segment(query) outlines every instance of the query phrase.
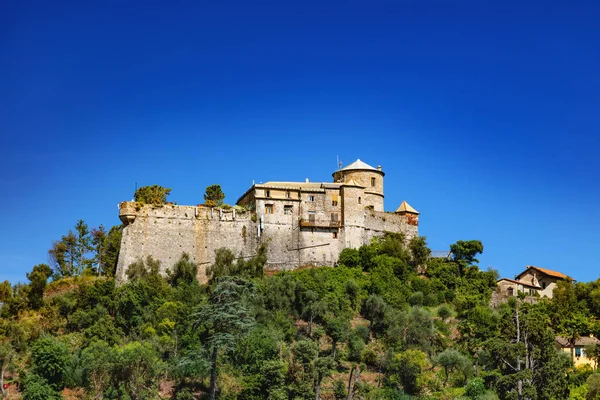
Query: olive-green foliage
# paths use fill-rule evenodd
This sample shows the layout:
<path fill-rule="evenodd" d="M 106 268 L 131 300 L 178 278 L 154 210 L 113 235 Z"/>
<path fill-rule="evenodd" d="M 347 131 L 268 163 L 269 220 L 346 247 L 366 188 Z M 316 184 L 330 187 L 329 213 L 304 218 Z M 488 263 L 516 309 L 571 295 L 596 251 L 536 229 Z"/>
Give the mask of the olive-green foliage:
<path fill-rule="evenodd" d="M 338 260 L 338 264 L 349 268 L 353 268 L 360 267 L 360 255 L 358 249 L 347 248 L 342 250 L 339 256 Z"/>
<path fill-rule="evenodd" d="M 487 392 L 486 391 L 484 380 L 481 378 L 477 377 L 469 381 L 466 387 L 465 395 L 471 399 L 478 399 Z"/>
<path fill-rule="evenodd" d="M 70 356 L 67 346 L 53 338 L 49 337 L 42 337 L 33 344 L 31 353 L 32 367 L 32 372 L 42 378 L 55 390 L 61 390 L 65 385 L 65 377 L 67 366 L 70 361 Z"/>
<path fill-rule="evenodd" d="M 395 376 L 405 392 L 411 395 L 418 395 L 425 387 L 425 380 L 423 374 L 424 371 L 429 365 L 426 354 L 419 350 L 409 350 L 395 355 L 390 364 L 389 369 L 394 377 Z"/>
<path fill-rule="evenodd" d="M 156 395 L 158 388 L 158 382 L 157 378 L 164 368 L 164 364 L 159 357 L 155 347 L 151 343 L 135 341 L 114 349 L 114 357 L 111 382 L 113 386 L 112 393 L 118 393 L 120 397 L 128 396 L 133 400 L 152 398 Z"/>
<path fill-rule="evenodd" d="M 447 349 L 440 353 L 434 358 L 434 362 L 444 368 L 445 378 L 444 383 L 447 384 L 451 373 L 454 371 L 458 371 L 462 374 L 465 381 L 470 374 L 472 363 L 466 356 L 462 354 L 458 351 L 454 349 Z"/>
<path fill-rule="evenodd" d="M 261 277 L 264 273 L 264 266 L 267 260 L 266 257 L 267 248 L 265 244 L 261 244 L 258 249 L 257 254 L 251 258 L 246 260 L 241 257 L 236 257 L 232 251 L 226 248 L 220 248 L 215 251 L 215 262 L 206 269 L 210 284 L 216 279 L 220 277 L 231 276 L 237 276 L 247 278 Z"/>
<path fill-rule="evenodd" d="M 32 373 L 27 375 L 23 382 L 23 400 L 57 400 L 61 398 L 59 392 L 48 383 L 46 379 L 34 373 Z"/>
<path fill-rule="evenodd" d="M 194 281 L 197 277 L 198 269 L 198 265 L 191 260 L 189 254 L 184 252 L 181 257 L 174 265 L 172 269 L 168 271 L 168 277 L 167 279 L 170 284 L 174 286 L 178 286 L 181 284 L 190 283 Z"/>
<path fill-rule="evenodd" d="M 204 200 L 208 202 L 214 202 L 216 206 L 222 206 L 225 195 L 222 190 L 220 185 L 214 184 L 207 187 L 204 196 Z"/>
<path fill-rule="evenodd" d="M 600 399 L 600 374 L 596 373 L 589 376 L 586 382 L 587 388 L 586 400 L 595 400 Z"/>
<path fill-rule="evenodd" d="M 52 275 L 52 269 L 46 264 L 39 264 L 34 266 L 32 271 L 26 274 L 28 280 L 30 280 L 28 296 L 29 306 L 33 309 L 39 309 L 43 304 L 43 294 L 47 283 L 47 279 Z"/>
<path fill-rule="evenodd" d="M 165 204 L 167 200 L 167 197 L 170 193 L 172 189 L 163 187 L 157 184 L 150 186 L 145 186 L 138 188 L 134 194 L 134 198 L 135 202 L 142 204 L 149 204 L 157 206 L 161 206 Z"/>

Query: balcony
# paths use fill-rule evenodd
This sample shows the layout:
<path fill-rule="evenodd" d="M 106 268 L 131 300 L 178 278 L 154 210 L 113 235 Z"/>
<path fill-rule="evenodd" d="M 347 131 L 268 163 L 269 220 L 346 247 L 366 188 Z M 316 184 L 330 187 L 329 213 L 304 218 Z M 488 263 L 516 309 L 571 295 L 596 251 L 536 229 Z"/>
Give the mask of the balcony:
<path fill-rule="evenodd" d="M 304 219 L 300 219 L 300 227 L 317 228 L 339 228 L 341 224 L 339 220 L 316 219 L 312 218 Z"/>

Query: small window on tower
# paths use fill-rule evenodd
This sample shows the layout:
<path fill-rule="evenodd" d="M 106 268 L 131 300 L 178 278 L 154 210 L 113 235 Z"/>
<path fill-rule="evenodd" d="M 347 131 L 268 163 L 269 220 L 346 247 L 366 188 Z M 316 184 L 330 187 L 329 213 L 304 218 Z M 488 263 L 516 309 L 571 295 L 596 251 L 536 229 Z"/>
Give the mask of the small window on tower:
<path fill-rule="evenodd" d="M 287 215 L 291 215 L 293 210 L 293 206 L 291 205 L 285 205 L 284 208 L 284 214 Z"/>
<path fill-rule="evenodd" d="M 362 200 L 361 197 L 358 197 L 358 204 L 362 204 Z"/>
<path fill-rule="evenodd" d="M 265 206 L 265 214 L 273 214 L 274 212 L 274 208 L 272 204 L 268 204 L 266 205 Z"/>
<path fill-rule="evenodd" d="M 332 237 L 333 239 L 337 239 L 338 237 L 338 232 L 332 232 Z"/>
<path fill-rule="evenodd" d="M 309 195 L 308 197 L 308 201 L 310 202 L 314 202 L 315 200 L 315 196 L 313 195 Z"/>
<path fill-rule="evenodd" d="M 290 199 L 291 197 L 291 193 L 292 192 L 288 191 L 286 193 L 286 198 Z"/>
<path fill-rule="evenodd" d="M 371 180 L 371 186 L 374 187 L 376 182 L 376 178 L 372 177 Z"/>
<path fill-rule="evenodd" d="M 266 197 L 271 197 L 270 192 L 270 190 L 266 190 Z"/>

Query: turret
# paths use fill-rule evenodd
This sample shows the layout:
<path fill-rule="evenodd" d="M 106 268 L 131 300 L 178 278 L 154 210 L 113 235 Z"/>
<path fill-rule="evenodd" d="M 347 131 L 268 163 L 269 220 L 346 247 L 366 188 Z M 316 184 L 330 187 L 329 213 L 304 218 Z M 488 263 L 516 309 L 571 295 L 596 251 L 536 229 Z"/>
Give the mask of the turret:
<path fill-rule="evenodd" d="M 384 211 L 384 188 L 383 183 L 384 173 L 381 166 L 374 168 L 359 159 L 345 167 L 338 170 L 333 173 L 334 182 L 339 183 L 345 183 L 352 180 L 357 184 L 364 187 L 364 197 L 361 201 L 365 208 L 371 208 L 376 211 Z"/>
<path fill-rule="evenodd" d="M 406 202 L 404 200 L 395 212 L 397 214 L 401 215 L 406 216 L 407 219 L 407 223 L 410 225 L 418 226 L 418 217 L 420 213 Z"/>

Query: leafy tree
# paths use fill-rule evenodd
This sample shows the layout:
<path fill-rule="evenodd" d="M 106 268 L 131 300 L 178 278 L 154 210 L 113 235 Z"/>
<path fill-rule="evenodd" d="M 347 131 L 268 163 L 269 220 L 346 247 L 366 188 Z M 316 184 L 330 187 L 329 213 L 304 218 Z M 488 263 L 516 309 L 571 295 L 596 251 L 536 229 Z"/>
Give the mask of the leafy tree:
<path fill-rule="evenodd" d="M 480 261 L 474 257 L 483 252 L 483 244 L 478 240 L 470 240 L 466 241 L 460 240 L 450 246 L 452 257 L 455 262 L 464 262 L 469 265 L 474 263 L 478 263 Z"/>
<path fill-rule="evenodd" d="M 478 399 L 486 393 L 485 383 L 482 378 L 477 377 L 471 380 L 470 380 L 466 387 L 465 394 L 468 397 L 472 399 Z"/>
<path fill-rule="evenodd" d="M 57 400 L 61 399 L 61 397 L 57 390 L 56 390 L 42 377 L 34 373 L 27 375 L 23 383 L 23 400 Z"/>
<path fill-rule="evenodd" d="M 426 236 L 414 236 L 410 241 L 408 247 L 410 251 L 411 255 L 411 262 L 413 267 L 424 266 L 431 254 L 431 250 L 427 247 Z"/>
<path fill-rule="evenodd" d="M 599 345 L 595 343 L 586 346 L 584 352 L 585 350 L 585 355 L 589 358 L 593 359 L 595 364 L 593 368 L 597 369 L 600 362 L 600 345 Z"/>
<path fill-rule="evenodd" d="M 113 371 L 113 383 L 119 384 L 120 398 L 128 396 L 133 400 L 139 400 L 154 397 L 156 394 L 158 386 L 158 377 L 163 369 L 163 364 L 158 356 L 156 349 L 150 343 L 134 341 L 116 349 L 115 351 Z M 96 369 L 97 374 L 101 374 L 100 370 Z"/>
<path fill-rule="evenodd" d="M 248 278 L 264 276 L 264 266 L 267 261 L 266 255 L 267 249 L 266 245 L 262 244 L 258 249 L 257 254 L 251 258 L 245 261 L 242 257 L 236 258 L 233 252 L 226 248 L 220 248 L 215 251 L 215 262 L 207 268 L 206 272 L 210 283 L 219 277 L 232 276 L 238 276 Z"/>
<path fill-rule="evenodd" d="M 65 344 L 49 337 L 42 337 L 33 344 L 32 349 L 31 357 L 33 365 L 32 372 L 46 380 L 51 387 L 56 390 L 60 390 L 64 387 L 65 381 L 65 375 L 68 363 L 70 362 L 69 352 Z"/>
<path fill-rule="evenodd" d="M 5 302 L 12 297 L 12 287 L 9 281 L 6 280 L 1 283 L 0 284 L 0 302 Z"/>
<path fill-rule="evenodd" d="M 49 255 L 56 273 L 60 277 L 70 277 L 82 274 L 85 269 L 91 266 L 92 260 L 86 256 L 92 249 L 90 233 L 87 225 L 83 220 L 79 220 L 75 226 L 75 233 L 70 230 L 68 234 L 63 236 L 60 241 L 55 241 L 52 247 L 49 251 Z"/>
<path fill-rule="evenodd" d="M 513 301 L 510 306 L 502 317 L 500 332 L 485 343 L 484 349 L 488 355 L 484 357 L 491 366 L 497 369 L 501 374 L 496 384 L 501 399 L 524 398 L 538 396 L 542 398 L 568 398 L 568 385 L 566 373 L 571 364 L 568 355 L 555 349 L 555 335 L 550 326 L 550 322 L 542 304 L 535 305 L 523 304 L 521 300 Z"/>
<path fill-rule="evenodd" d="M 192 316 L 195 326 L 203 327 L 209 334 L 208 343 L 211 349 L 211 365 L 210 400 L 216 399 L 216 383 L 218 354 L 219 350 L 230 351 L 234 349 L 237 342 L 255 324 L 255 320 L 243 299 L 256 293 L 253 283 L 240 278 L 222 278 L 217 281 L 209 298 L 209 303 L 201 306 Z"/>
<path fill-rule="evenodd" d="M 381 333 L 385 328 L 384 322 L 388 306 L 384 299 L 378 295 L 371 295 L 365 302 L 362 311 L 363 316 L 370 322 L 369 326 L 373 331 Z"/>
<path fill-rule="evenodd" d="M 107 233 L 102 224 L 97 228 L 93 228 L 91 231 L 91 245 L 94 252 L 93 265 L 95 266 L 97 274 L 101 276 L 105 267 L 103 263 L 105 260 L 104 253 L 106 252 L 107 242 L 106 244 L 108 238 Z"/>
<path fill-rule="evenodd" d="M 52 269 L 46 264 L 39 264 L 34 266 L 31 272 L 26 274 L 28 280 L 30 280 L 28 296 L 29 306 L 33 309 L 38 310 L 43 304 L 43 297 L 48 278 L 52 275 Z"/>
<path fill-rule="evenodd" d="M 338 265 L 343 265 L 349 268 L 353 268 L 360 267 L 360 257 L 359 250 L 350 248 L 344 248 L 340 253 L 338 260 Z"/>
<path fill-rule="evenodd" d="M 444 368 L 445 376 L 444 385 L 448 385 L 447 384 L 450 374 L 455 370 L 467 371 L 471 367 L 471 363 L 469 359 L 458 351 L 454 349 L 447 349 L 442 352 L 436 356 L 435 363 L 443 367 Z"/>
<path fill-rule="evenodd" d="M 316 370 L 315 399 L 318 400 L 320 399 L 321 386 L 322 380 L 326 377 L 331 375 L 332 371 L 336 364 L 334 358 L 326 357 L 316 359 L 315 370 Z"/>
<path fill-rule="evenodd" d="M 192 282 L 197 279 L 198 268 L 197 264 L 190 260 L 189 254 L 184 252 L 179 260 L 167 274 L 168 275 L 167 279 L 170 284 L 174 286 L 178 286 L 182 284 L 188 284 Z"/>
<path fill-rule="evenodd" d="M 576 341 L 580 338 L 582 334 L 586 332 L 589 328 L 589 322 L 587 318 L 580 313 L 575 313 L 570 315 L 567 319 L 563 320 L 561 324 L 558 328 L 561 333 L 566 337 L 570 345 L 571 349 L 571 359 L 574 360 L 574 350 Z"/>
<path fill-rule="evenodd" d="M 165 204 L 167 200 L 167 197 L 170 193 L 172 189 L 163 187 L 157 184 L 150 186 L 144 186 L 137 189 L 134 195 L 135 202 L 142 204 L 149 204 L 157 206 L 161 206 Z"/>
<path fill-rule="evenodd" d="M 220 185 L 216 184 L 212 184 L 214 185 L 207 186 L 204 196 L 204 200 L 207 202 L 213 202 L 217 206 L 222 206 L 225 195 L 222 190 Z"/>
<path fill-rule="evenodd" d="M 102 399 L 102 395 L 105 389 L 109 386 L 110 380 L 110 374 L 112 370 L 115 359 L 115 354 L 112 348 L 104 341 L 98 341 L 93 343 L 82 351 L 82 361 L 84 368 L 84 374 L 87 385 L 92 391 L 95 398 Z"/>
<path fill-rule="evenodd" d="M 121 243 L 123 227 L 123 225 L 118 225 L 111 227 L 104 242 L 104 247 L 99 261 L 105 274 L 110 277 L 114 277 L 116 270 Z"/>
<path fill-rule="evenodd" d="M 145 278 L 151 276 L 155 276 L 159 275 L 160 271 L 160 260 L 156 260 L 149 255 L 146 260 L 140 259 L 130 265 L 129 266 L 126 272 L 126 274 L 129 280 L 137 280 Z"/>
<path fill-rule="evenodd" d="M 437 316 L 441 318 L 444 323 L 448 318 L 452 317 L 452 311 L 451 307 L 446 304 L 443 304 L 438 307 L 437 312 Z"/>
<path fill-rule="evenodd" d="M 10 342 L 0 342 L 0 390 L 2 394 L 3 399 L 6 395 L 6 391 L 4 388 L 4 381 L 5 375 L 11 366 L 16 354 Z"/>
<path fill-rule="evenodd" d="M 327 321 L 325 328 L 327 335 L 331 338 L 332 342 L 332 359 L 335 360 L 336 358 L 336 354 L 337 344 L 342 341 L 347 337 L 350 327 L 348 319 L 341 316 L 339 316 L 334 318 Z"/>
<path fill-rule="evenodd" d="M 425 388 L 425 381 L 423 375 L 423 373 L 429 366 L 426 354 L 420 350 L 410 349 L 398 354 L 394 358 L 390 366 L 390 370 L 392 374 L 396 375 L 405 392 L 411 395 L 418 395 Z"/>
<path fill-rule="evenodd" d="M 472 240 L 464 241 L 460 240 L 450 246 L 453 261 L 458 265 L 459 276 L 462 276 L 464 269 L 468 266 L 480 262 L 475 256 L 483 252 L 483 245 L 481 241 L 477 240 Z"/>
<path fill-rule="evenodd" d="M 587 379 L 586 384 L 588 390 L 586 396 L 586 400 L 596 400 L 600 399 L 600 374 L 595 373 L 590 375 Z"/>

